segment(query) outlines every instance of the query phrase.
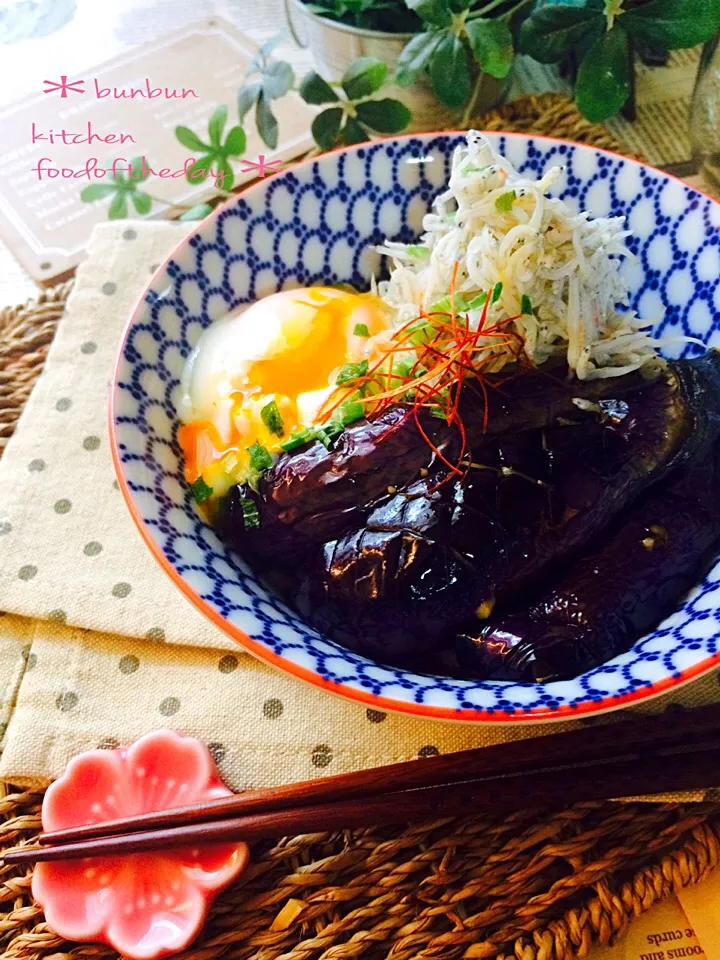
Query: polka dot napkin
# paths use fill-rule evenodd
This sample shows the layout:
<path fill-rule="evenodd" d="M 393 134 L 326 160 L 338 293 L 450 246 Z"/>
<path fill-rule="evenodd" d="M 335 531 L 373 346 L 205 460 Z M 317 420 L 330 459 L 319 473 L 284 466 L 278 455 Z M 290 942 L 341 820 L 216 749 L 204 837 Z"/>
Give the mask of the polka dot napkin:
<path fill-rule="evenodd" d="M 233 647 L 227 639 L 180 595 L 144 548 L 115 482 L 107 433 L 107 400 L 112 363 L 123 326 L 152 271 L 177 243 L 188 227 L 169 224 L 134 226 L 108 224 L 98 228 L 91 243 L 91 257 L 79 268 L 76 284 L 43 372 L 30 398 L 20 424 L 0 464 L 0 607 L 8 611 L 65 622 L 87 628 L 184 643 Z"/>
<path fill-rule="evenodd" d="M 22 784 L 43 784 L 60 774 L 72 756 L 86 749 L 126 744 L 149 730 L 167 726 L 203 739 L 210 746 L 228 783 L 236 788 L 285 782 L 545 733 L 561 725 L 494 727 L 445 724 L 386 714 L 331 696 L 258 663 L 194 610 L 154 562 L 131 521 L 114 480 L 107 435 L 107 398 L 112 363 L 122 327 L 156 264 L 164 259 L 188 228 L 181 224 L 126 223 L 97 226 L 42 374 L 0 464 L 0 609 L 0 721 L 3 737 L 0 779 Z M 668 711 L 716 700 L 720 692 L 716 676 L 709 676 L 674 695 L 651 702 L 647 710 Z"/>

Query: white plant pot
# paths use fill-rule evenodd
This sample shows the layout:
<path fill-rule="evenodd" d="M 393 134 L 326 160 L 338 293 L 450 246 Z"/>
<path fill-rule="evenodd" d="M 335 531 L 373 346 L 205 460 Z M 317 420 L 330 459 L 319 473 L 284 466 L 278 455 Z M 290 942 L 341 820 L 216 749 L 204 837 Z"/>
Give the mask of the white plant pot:
<path fill-rule="evenodd" d="M 301 0 L 284 0 L 289 27 L 297 43 L 310 50 L 317 72 L 327 81 L 338 81 L 352 62 L 360 56 L 372 56 L 387 63 L 389 70 L 394 71 L 400 53 L 413 34 L 375 31 L 353 27 L 321 17 L 311 12 Z M 413 116 L 406 132 L 420 132 L 450 129 L 458 125 L 463 110 L 451 109 L 437 99 L 427 76 L 422 76 L 409 88 L 390 85 L 383 88 L 382 95 L 400 100 L 411 110 Z M 502 81 L 485 74 L 474 111 L 475 115 L 482 113 L 500 103 L 509 86 L 509 79 Z"/>

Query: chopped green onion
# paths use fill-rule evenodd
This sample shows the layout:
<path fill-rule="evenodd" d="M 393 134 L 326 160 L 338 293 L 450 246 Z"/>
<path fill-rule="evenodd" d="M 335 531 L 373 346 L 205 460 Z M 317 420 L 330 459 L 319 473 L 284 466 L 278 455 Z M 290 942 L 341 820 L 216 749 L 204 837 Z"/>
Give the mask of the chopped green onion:
<path fill-rule="evenodd" d="M 498 282 L 494 287 L 492 292 L 491 303 L 495 303 L 499 298 L 501 294 L 503 287 L 502 282 Z"/>
<path fill-rule="evenodd" d="M 503 213 L 509 213 L 511 210 L 516 197 L 514 191 L 509 191 L 496 198 L 495 205 L 497 211 Z"/>
<path fill-rule="evenodd" d="M 245 497 L 240 497 L 240 504 L 242 511 L 245 530 L 256 529 L 260 527 L 260 519 L 257 506 L 253 500 Z"/>
<path fill-rule="evenodd" d="M 272 456 L 267 449 L 258 442 L 256 442 L 250 447 L 246 449 L 249 454 L 252 468 L 260 472 L 265 470 L 272 466 L 273 460 Z"/>
<path fill-rule="evenodd" d="M 529 296 L 523 293 L 521 300 L 521 310 L 522 314 L 532 314 L 532 305 L 531 300 Z"/>
<path fill-rule="evenodd" d="M 323 427 L 316 428 L 317 430 L 321 430 L 332 440 L 336 439 L 343 431 L 344 427 L 340 422 L 331 420 Z"/>
<path fill-rule="evenodd" d="M 248 487 L 257 493 L 259 492 L 260 482 L 262 476 L 261 472 L 251 467 L 246 472 L 246 479 L 245 481 Z"/>
<path fill-rule="evenodd" d="M 451 299 L 449 295 L 446 295 L 431 305 L 430 310 L 432 312 L 450 313 L 451 309 Z M 464 311 L 468 309 L 469 305 L 461 294 L 456 293 L 454 299 L 456 310 Z"/>
<path fill-rule="evenodd" d="M 406 247 L 406 253 L 411 256 L 417 258 L 427 258 L 431 253 L 427 247 L 420 245 L 410 245 Z"/>
<path fill-rule="evenodd" d="M 372 396 L 380 393 L 383 389 L 382 385 L 377 380 L 373 379 L 361 383 L 357 391 L 360 397 L 364 398 L 368 396 Z"/>
<path fill-rule="evenodd" d="M 271 401 L 261 409 L 261 417 L 268 430 L 275 435 L 282 437 L 284 434 L 284 423 L 275 401 Z"/>
<path fill-rule="evenodd" d="M 355 336 L 366 337 L 370 336 L 369 330 L 367 325 L 362 323 L 357 323 L 354 328 L 353 332 Z"/>
<path fill-rule="evenodd" d="M 446 421 L 447 417 L 445 411 L 438 407 L 432 407 L 430 410 L 430 414 L 435 418 Z"/>
<path fill-rule="evenodd" d="M 314 439 L 314 432 L 307 428 L 300 431 L 291 433 L 290 438 L 279 445 L 285 451 L 289 452 L 310 442 Z"/>
<path fill-rule="evenodd" d="M 352 400 L 347 400 L 341 404 L 335 414 L 337 422 L 344 427 L 364 417 L 365 415 L 365 409 L 363 404 Z"/>
<path fill-rule="evenodd" d="M 369 364 L 367 359 L 356 363 L 347 363 L 340 370 L 335 382 L 337 386 L 341 386 L 349 384 L 367 375 Z"/>
<path fill-rule="evenodd" d="M 195 482 L 191 484 L 190 488 L 196 502 L 200 504 L 206 501 L 213 494 L 213 488 L 206 483 L 202 477 L 199 477 Z"/>
<path fill-rule="evenodd" d="M 325 447 L 327 449 L 329 449 L 333 436 L 328 432 L 326 428 L 318 427 L 315 431 L 315 439 L 319 440 Z"/>
<path fill-rule="evenodd" d="M 478 309 L 483 306 L 487 298 L 487 292 L 483 291 L 471 300 L 468 306 L 468 310 L 473 310 Z"/>
<path fill-rule="evenodd" d="M 409 377 L 413 369 L 417 363 L 417 359 L 414 357 L 406 357 L 394 361 L 392 369 L 393 376 L 403 377 Z"/>
<path fill-rule="evenodd" d="M 434 324 L 430 321 L 424 318 L 419 318 L 406 327 L 404 332 L 410 334 L 408 337 L 408 343 L 416 347 L 422 346 L 428 343 L 438 332 Z"/>
<path fill-rule="evenodd" d="M 233 473 L 239 462 L 239 458 L 233 451 L 223 456 L 222 463 L 224 473 L 230 475 Z"/>

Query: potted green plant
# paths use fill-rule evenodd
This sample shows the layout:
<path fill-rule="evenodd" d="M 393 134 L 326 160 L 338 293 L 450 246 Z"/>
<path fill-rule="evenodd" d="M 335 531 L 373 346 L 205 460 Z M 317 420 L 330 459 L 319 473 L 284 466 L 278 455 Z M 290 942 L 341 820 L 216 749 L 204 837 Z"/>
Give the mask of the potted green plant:
<path fill-rule="evenodd" d="M 508 77 L 516 48 L 543 63 L 571 62 L 577 105 L 588 119 L 600 122 L 624 107 L 632 87 L 633 51 L 659 51 L 690 47 L 713 39 L 720 31 L 720 0 L 475 0 L 469 5 L 466 0 L 314 0 L 314 8 L 331 12 L 343 27 L 350 18 L 378 26 L 415 24 L 416 32 L 407 34 L 376 30 L 367 32 L 394 38 L 398 45 L 394 58 L 365 55 L 352 59 L 333 81 L 312 70 L 299 80 L 289 64 L 272 56 L 282 33 L 265 42 L 253 57 L 238 96 L 238 123 L 222 138 L 229 113 L 226 106 L 217 107 L 210 116 L 206 139 L 184 126 L 176 127 L 176 138 L 197 159 L 186 175 L 191 184 L 206 178 L 213 169 L 223 174 L 219 195 L 228 196 L 234 182 L 231 160 L 242 156 L 247 142 L 242 124 L 251 111 L 263 142 L 273 150 L 277 145 L 279 130 L 272 103 L 295 89 L 306 102 L 321 108 L 312 121 L 312 133 L 319 152 L 410 129 L 439 128 L 450 125 L 429 119 L 427 101 L 437 96 L 442 109 L 463 114 L 456 125 L 464 128 L 482 105 L 484 78 Z M 86 203 L 109 199 L 108 216 L 113 219 L 126 217 L 132 207 L 141 217 L 153 213 L 153 203 L 166 203 L 146 191 L 143 158 L 133 160 L 129 174 L 112 174 L 106 183 L 90 185 L 81 192 Z M 180 219 L 199 219 L 212 210 L 207 202 L 187 208 Z M 406 102 L 409 89 L 419 94 L 415 117 Z M 310 10 L 312 16 L 331 21 Z"/>
<path fill-rule="evenodd" d="M 388 96 L 404 103 L 412 113 L 411 130 L 430 130 L 465 125 L 471 113 L 489 109 L 499 102 L 506 91 L 513 60 L 513 38 L 511 30 L 515 13 L 528 5 L 528 0 L 350 0 L 285 0 L 288 21 L 296 41 L 310 48 L 318 74 L 330 82 L 339 81 L 357 58 L 372 57 L 386 63 L 394 77 L 387 89 Z"/>
<path fill-rule="evenodd" d="M 710 39 L 720 30 L 720 0 L 563 0 L 537 0 L 518 31 L 517 50 L 543 63 L 570 62 L 575 88 L 575 101 L 586 119 L 599 122 L 611 117 L 623 107 L 631 93 L 633 77 L 633 52 L 650 48 L 668 50 L 693 47 Z"/>

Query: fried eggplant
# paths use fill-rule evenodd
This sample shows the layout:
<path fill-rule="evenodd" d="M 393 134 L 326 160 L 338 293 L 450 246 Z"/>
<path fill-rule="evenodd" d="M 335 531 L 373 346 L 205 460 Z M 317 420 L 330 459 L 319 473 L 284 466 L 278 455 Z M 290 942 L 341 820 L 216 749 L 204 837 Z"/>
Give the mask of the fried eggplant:
<path fill-rule="evenodd" d="M 406 409 L 399 406 L 347 429 L 330 450 L 318 443 L 280 458 L 263 479 L 255 498 L 260 519 L 260 529 L 244 530 L 236 492 L 226 497 L 217 519 L 222 534 L 314 626 L 343 645 L 380 661 L 437 674 L 437 657 L 455 649 L 464 651 L 460 671 L 493 677 L 507 667 L 501 657 L 486 657 L 490 633 L 467 627 L 476 612 L 491 617 L 484 629 L 491 632 L 507 616 L 528 618 L 524 598 L 542 582 L 551 594 L 556 573 L 585 554 L 656 484 L 671 481 L 705 461 L 720 432 L 720 353 L 711 351 L 700 359 L 669 362 L 653 380 L 637 375 L 582 384 L 538 371 L 525 372 L 489 393 L 488 418 L 480 391 L 464 390 L 461 409 L 471 453 L 455 474 L 447 468 L 461 453 L 456 426 L 429 417 L 423 423 L 430 445 Z M 588 653 L 568 653 L 572 638 L 557 655 L 571 661 L 563 676 L 602 660 L 607 642 L 587 642 Z M 554 675 L 554 655 L 548 646 L 547 666 L 536 658 L 537 672 Z M 632 624 L 618 640 L 627 647 L 643 628 Z M 532 678 L 535 674 L 518 652 L 517 677 Z M 508 648 L 524 649 L 522 629 L 508 639 Z M 685 552 L 696 556 L 707 548 L 704 537 Z M 681 487 L 676 494 L 691 511 L 694 500 Z"/>

